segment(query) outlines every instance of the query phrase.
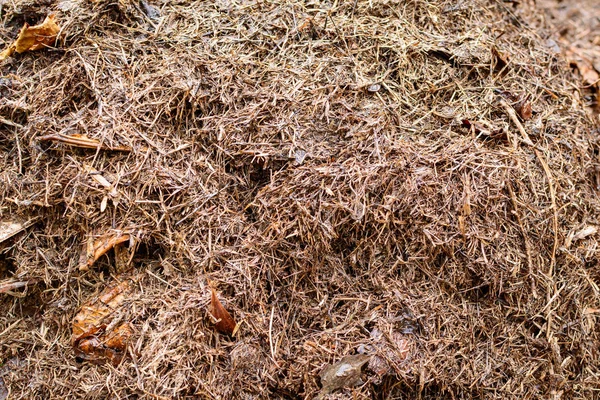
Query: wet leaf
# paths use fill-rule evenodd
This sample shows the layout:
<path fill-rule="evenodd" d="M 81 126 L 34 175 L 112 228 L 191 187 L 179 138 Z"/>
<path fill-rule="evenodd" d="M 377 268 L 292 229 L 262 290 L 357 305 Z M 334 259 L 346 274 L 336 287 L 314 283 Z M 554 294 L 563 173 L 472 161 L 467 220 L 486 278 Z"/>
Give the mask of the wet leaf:
<path fill-rule="evenodd" d="M 227 310 L 222 305 L 218 298 L 215 290 L 211 288 L 211 301 L 209 313 L 218 321 L 214 324 L 216 328 L 219 332 L 230 335 L 233 335 L 236 327 L 236 323 Z"/>
<path fill-rule="evenodd" d="M 55 14 L 50 14 L 40 25 L 30 26 L 26 23 L 21 30 L 17 39 L 17 40 L 6 49 L 0 53 L 0 62 L 13 54 L 14 52 L 21 53 L 28 51 L 34 51 L 54 44 L 61 28 L 55 23 Z"/>
<path fill-rule="evenodd" d="M 111 325 L 112 321 L 131 291 L 132 279 L 127 279 L 108 287 L 98 296 L 81 307 L 79 313 L 75 316 L 72 326 L 72 337 L 71 341 L 77 357 L 82 360 L 94 363 L 101 363 L 109 361 L 114 365 L 120 364 L 128 342 L 133 332 L 131 324 L 127 322 L 117 325 Z"/>
<path fill-rule="evenodd" d="M 326 366 L 320 374 L 322 388 L 321 393 L 326 394 L 345 387 L 353 387 L 362 383 L 361 378 L 361 369 L 372 357 L 368 355 L 357 354 L 343 357 L 338 363 Z"/>

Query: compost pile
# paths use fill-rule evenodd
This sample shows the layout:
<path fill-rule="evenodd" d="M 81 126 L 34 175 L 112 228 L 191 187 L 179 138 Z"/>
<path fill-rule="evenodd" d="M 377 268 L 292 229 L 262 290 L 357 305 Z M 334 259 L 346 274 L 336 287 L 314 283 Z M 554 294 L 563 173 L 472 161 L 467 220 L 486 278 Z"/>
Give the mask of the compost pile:
<path fill-rule="evenodd" d="M 600 28 L 582 30 L 553 14 L 559 3 L 424 0 L 318 1 L 17 0 L 0 4 L 0 122 L 0 398 L 207 398 L 230 399 L 295 398 L 593 398 L 600 383 L 600 274 L 598 242 L 600 173 L 598 133 L 595 120 Z"/>

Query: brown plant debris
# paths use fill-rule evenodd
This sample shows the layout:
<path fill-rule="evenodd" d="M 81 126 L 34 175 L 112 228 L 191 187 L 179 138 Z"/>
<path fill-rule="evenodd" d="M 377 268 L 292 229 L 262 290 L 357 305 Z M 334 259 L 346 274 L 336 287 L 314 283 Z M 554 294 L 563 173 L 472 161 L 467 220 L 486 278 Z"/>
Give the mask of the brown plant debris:
<path fill-rule="evenodd" d="M 10 363 L 10 372 L 0 374 L 13 399 L 117 398 L 312 399 L 316 397 L 370 399 L 596 399 L 600 377 L 600 234 L 600 151 L 597 71 L 600 28 L 598 1 L 400 0 L 317 1 L 15 0 L 0 2 L 0 41 L 2 50 L 13 42 L 25 22 L 33 24 L 54 12 L 64 34 L 60 49 L 4 60 L 0 77 L 0 219 L 3 223 L 0 256 L 0 370 Z M 136 272 L 136 283 L 128 283 L 126 271 Z"/>
<path fill-rule="evenodd" d="M 209 311 L 211 315 L 215 320 L 215 328 L 220 332 L 229 335 L 233 335 L 236 329 L 236 322 L 230 314 L 224 307 L 218 298 L 215 290 L 211 287 L 211 296 L 210 307 Z"/>
<path fill-rule="evenodd" d="M 38 282 L 38 280 L 21 281 L 13 279 L 8 279 L 0 282 L 0 294 L 6 293 L 11 294 L 14 290 L 19 289 L 26 288 L 30 285 Z"/>
<path fill-rule="evenodd" d="M 583 239 L 587 238 L 588 236 L 595 235 L 598 231 L 598 227 L 591 225 L 589 225 L 577 231 L 573 231 L 569 232 L 565 241 L 565 247 L 568 248 L 572 245 L 571 244 Z"/>
<path fill-rule="evenodd" d="M 572 48 L 566 51 L 566 55 L 570 65 L 578 70 L 581 77 L 585 84 L 589 86 L 596 86 L 600 80 L 600 73 L 594 67 L 593 62 L 584 55 L 576 48 Z"/>
<path fill-rule="evenodd" d="M 87 271 L 98 259 L 107 253 L 112 249 L 122 244 L 131 240 L 131 235 L 126 231 L 111 231 L 99 237 L 90 237 L 87 242 L 80 256 L 80 271 Z"/>
<path fill-rule="evenodd" d="M 127 322 L 121 323 L 115 318 L 119 313 L 121 308 L 131 292 L 133 281 L 129 279 L 125 279 L 120 282 L 110 285 L 99 295 L 82 306 L 80 310 L 73 320 L 71 343 L 75 350 L 76 356 L 83 361 L 88 361 L 92 363 L 102 363 L 109 360 L 113 365 L 119 365 L 124 355 L 127 344 L 133 332 L 131 324 Z"/>
<path fill-rule="evenodd" d="M 466 119 L 462 120 L 462 126 L 472 131 L 476 135 L 491 139 L 503 140 L 507 140 L 507 134 L 503 128 L 496 128 L 485 122 L 473 121 Z"/>
<path fill-rule="evenodd" d="M 339 362 L 325 367 L 320 374 L 320 378 L 322 387 L 321 392 L 323 394 L 327 394 L 342 388 L 348 387 L 350 388 L 362 384 L 361 371 L 364 364 L 368 363 L 372 356 L 359 354 L 357 355 L 351 355 L 343 357 Z"/>
<path fill-rule="evenodd" d="M 10 238 L 21 232 L 31 226 L 40 219 L 38 218 L 33 218 L 29 220 L 24 220 L 0 221 L 0 243 L 1 243 Z"/>
<path fill-rule="evenodd" d="M 12 55 L 14 52 L 21 53 L 28 51 L 35 51 L 54 44 L 58 35 L 60 28 L 55 21 L 55 14 L 49 14 L 41 24 L 33 26 L 29 26 L 26 22 L 20 31 L 18 37 L 14 43 L 8 46 L 5 50 L 0 53 L 0 61 L 4 60 Z"/>
<path fill-rule="evenodd" d="M 110 146 L 104 143 L 99 140 L 90 138 L 82 134 L 74 134 L 68 135 L 59 133 L 43 136 L 38 138 L 39 141 L 51 141 L 60 143 L 75 147 L 90 149 L 98 149 L 114 151 L 128 152 L 132 150 L 129 146 Z"/>

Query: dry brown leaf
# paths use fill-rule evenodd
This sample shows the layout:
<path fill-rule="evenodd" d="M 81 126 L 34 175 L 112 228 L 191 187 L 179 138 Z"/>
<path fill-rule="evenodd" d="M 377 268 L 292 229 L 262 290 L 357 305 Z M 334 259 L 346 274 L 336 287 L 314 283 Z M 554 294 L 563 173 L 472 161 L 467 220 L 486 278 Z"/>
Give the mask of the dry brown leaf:
<path fill-rule="evenodd" d="M 107 190 L 109 195 L 114 198 L 117 198 L 119 194 L 115 187 L 97 170 L 90 165 L 85 164 L 83 168 L 92 178 L 94 180 L 101 185 Z"/>
<path fill-rule="evenodd" d="M 109 286 L 97 297 L 83 306 L 73 320 L 71 342 L 79 359 L 95 363 L 109 361 L 116 365 L 122 360 L 128 341 L 132 334 L 132 328 L 128 321 L 108 331 L 112 319 L 116 311 L 120 309 L 124 301 L 131 291 L 132 279 L 126 279 L 119 283 Z"/>
<path fill-rule="evenodd" d="M 509 63 L 509 59 L 508 55 L 501 53 L 496 46 L 492 46 L 492 52 L 494 63 L 494 67 L 496 71 L 502 71 L 502 75 L 503 74 L 507 73 L 505 69 Z"/>
<path fill-rule="evenodd" d="M 87 270 L 101 257 L 116 246 L 130 240 L 132 236 L 127 232 L 110 232 L 94 240 L 90 238 L 85 247 L 80 258 L 80 265 L 79 269 L 83 271 Z"/>
<path fill-rule="evenodd" d="M 526 121 L 531 119 L 533 115 L 533 111 L 531 105 L 529 101 L 529 96 L 526 96 L 523 100 L 518 102 L 514 107 L 517 113 L 522 120 Z"/>
<path fill-rule="evenodd" d="M 25 281 L 14 280 L 9 278 L 8 280 L 0 281 L 0 294 L 7 293 L 12 293 L 13 290 L 23 288 L 36 283 L 40 280 L 36 279 L 33 279 Z"/>
<path fill-rule="evenodd" d="M 26 22 L 20 32 L 18 37 L 15 42 L 6 49 L 0 53 L 0 62 L 13 54 L 14 52 L 21 53 L 28 51 L 34 51 L 54 44 L 61 28 L 55 23 L 55 14 L 49 14 L 41 24 L 33 26 L 29 26 Z"/>
<path fill-rule="evenodd" d="M 29 227 L 35 223 L 39 218 L 34 218 L 28 221 L 20 221 L 16 220 L 10 221 L 0 221 L 0 243 L 10 238 Z"/>
<path fill-rule="evenodd" d="M 211 288 L 211 301 L 209 313 L 218 321 L 214 324 L 216 328 L 219 332 L 230 335 L 233 335 L 236 325 L 235 321 L 221 303 L 218 298 L 215 290 Z"/>
<path fill-rule="evenodd" d="M 493 127 L 488 123 L 477 121 L 472 121 L 465 118 L 462 122 L 462 126 L 472 131 L 475 135 L 479 135 L 486 138 L 499 140 L 503 141 L 507 140 L 507 134 L 504 129 L 500 128 Z"/>
<path fill-rule="evenodd" d="M 571 67 L 577 68 L 585 84 L 591 86 L 596 85 L 600 79 L 600 75 L 595 69 L 591 61 L 582 55 L 577 49 L 572 48 L 566 51 L 566 55 L 569 63 Z"/>
<path fill-rule="evenodd" d="M 529 94 L 521 96 L 520 97 L 511 93 L 512 92 L 501 90 L 495 90 L 495 92 L 501 96 L 509 102 L 517 113 L 520 118 L 525 121 L 531 119 L 533 115 L 533 112 L 531 104 L 529 100 L 531 96 Z"/>

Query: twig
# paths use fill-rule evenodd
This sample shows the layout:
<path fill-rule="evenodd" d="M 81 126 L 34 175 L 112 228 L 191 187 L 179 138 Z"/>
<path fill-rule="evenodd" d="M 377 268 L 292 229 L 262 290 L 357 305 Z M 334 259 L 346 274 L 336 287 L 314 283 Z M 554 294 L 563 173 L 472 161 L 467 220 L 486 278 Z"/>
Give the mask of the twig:
<path fill-rule="evenodd" d="M 129 152 L 133 149 L 127 146 L 108 146 L 95 139 L 88 138 L 82 135 L 67 135 L 58 133 L 60 134 L 54 134 L 43 136 L 37 139 L 40 141 L 53 141 L 69 145 L 75 147 L 83 148 L 88 149 L 100 149 L 104 150 L 115 151 Z"/>

